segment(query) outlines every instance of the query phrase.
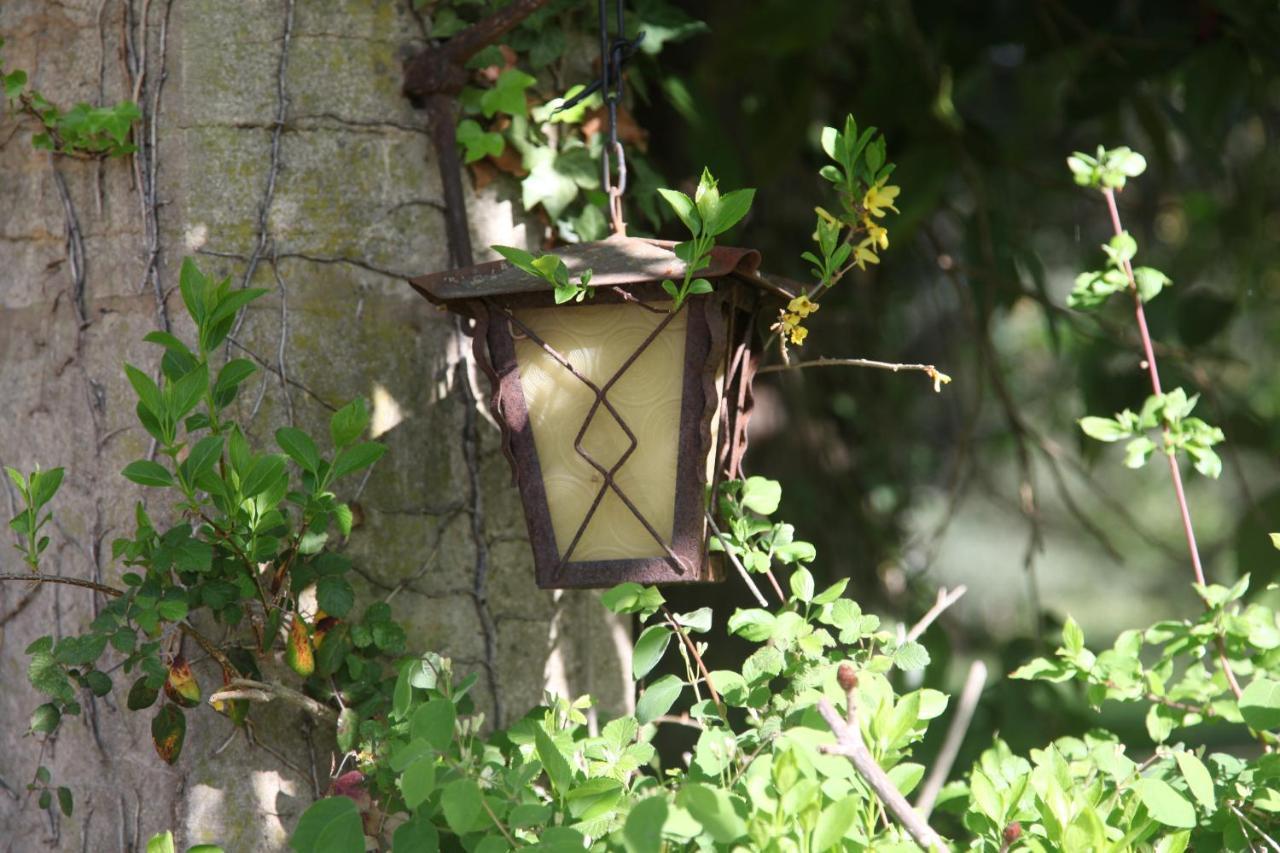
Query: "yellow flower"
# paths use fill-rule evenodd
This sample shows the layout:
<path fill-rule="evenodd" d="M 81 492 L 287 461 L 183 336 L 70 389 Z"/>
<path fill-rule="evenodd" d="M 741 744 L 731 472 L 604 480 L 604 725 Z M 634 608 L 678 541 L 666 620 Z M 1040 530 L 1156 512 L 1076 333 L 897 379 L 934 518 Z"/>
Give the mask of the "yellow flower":
<path fill-rule="evenodd" d="M 863 223 L 867 233 L 867 238 L 870 242 L 881 250 L 887 249 L 889 245 L 888 234 L 887 229 L 875 222 L 869 218 L 864 218 Z"/>
<path fill-rule="evenodd" d="M 901 191 L 899 187 L 892 185 L 886 186 L 887 176 L 878 181 L 868 189 L 863 201 L 863 206 L 870 215 L 878 218 L 885 215 L 885 209 L 891 210 L 897 213 L 897 208 L 892 204 Z"/>
<path fill-rule="evenodd" d="M 804 318 L 801 314 L 795 313 L 785 310 L 780 310 L 778 320 L 769 329 L 778 332 L 782 338 L 784 355 L 787 341 L 795 345 L 802 345 L 808 333 L 807 329 L 803 328 L 801 324 Z M 816 304 L 809 303 L 816 310 Z"/>
<path fill-rule="evenodd" d="M 870 238 L 864 240 L 855 248 L 854 257 L 854 264 L 861 270 L 865 270 L 865 263 L 878 264 L 879 259 L 874 250 L 870 248 L 871 244 Z"/>
<path fill-rule="evenodd" d="M 792 299 L 787 306 L 787 310 L 793 313 L 802 319 L 819 310 L 820 305 L 810 300 L 807 295 L 803 294 Z"/>

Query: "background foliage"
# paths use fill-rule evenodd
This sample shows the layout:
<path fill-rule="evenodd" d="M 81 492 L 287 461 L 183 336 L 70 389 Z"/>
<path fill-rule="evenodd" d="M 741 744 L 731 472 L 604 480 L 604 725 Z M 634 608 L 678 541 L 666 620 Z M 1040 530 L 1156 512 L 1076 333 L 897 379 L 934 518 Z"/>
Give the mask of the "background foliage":
<path fill-rule="evenodd" d="M 1067 611 L 1082 619 L 1090 636 L 1108 637 L 1154 614 L 1198 612 L 1164 469 L 1127 477 L 1074 427 L 1079 416 L 1117 412 L 1145 397 L 1128 310 L 1122 302 L 1088 315 L 1066 309 L 1075 274 L 1097 266 L 1098 245 L 1111 236 L 1096 201 L 1063 179 L 1066 152 L 1125 143 L 1147 154 L 1149 169 L 1119 200 L 1146 262 L 1170 274 L 1175 284 L 1148 312 L 1167 385 L 1203 394 L 1198 413 L 1227 433 L 1222 478 L 1190 484 L 1208 576 L 1225 583 L 1250 570 L 1259 596 L 1280 568 L 1265 534 L 1280 515 L 1276 473 L 1280 392 L 1274 371 L 1280 315 L 1280 154 L 1279 9 L 1256 3 L 813 2 L 802 16 L 787 2 L 681 4 L 709 31 L 663 52 L 661 94 L 636 108 L 658 168 L 675 180 L 707 164 L 726 184 L 758 187 L 755 210 L 734 240 L 762 249 L 769 269 L 804 279 L 794 248 L 806 235 L 821 185 L 818 130 L 846 110 L 883 129 L 904 187 L 886 260 L 828 296 L 803 354 L 933 362 L 956 379 L 939 399 L 910 379 L 874 371 L 794 371 L 768 383 L 749 463 L 787 485 L 783 511 L 824 556 L 814 569 L 829 578 L 853 576 L 852 594 L 906 616 L 924 610 L 937 583 L 964 581 L 972 590 L 948 621 L 951 649 L 932 648 L 936 658 L 987 653 L 1009 670 L 1052 637 Z M 1024 747 L 1085 725 L 1070 697 L 995 686 L 984 700 L 977 721 Z M 1112 708 L 1111 723 L 1141 739 L 1141 723 Z"/>

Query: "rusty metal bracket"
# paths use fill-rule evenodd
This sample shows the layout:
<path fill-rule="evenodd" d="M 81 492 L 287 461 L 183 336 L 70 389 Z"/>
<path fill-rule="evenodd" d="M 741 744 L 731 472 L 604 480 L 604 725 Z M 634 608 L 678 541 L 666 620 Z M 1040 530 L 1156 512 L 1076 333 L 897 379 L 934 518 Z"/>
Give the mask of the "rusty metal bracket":
<path fill-rule="evenodd" d="M 473 258 L 462 179 L 462 165 L 458 156 L 455 127 L 457 110 L 456 99 L 470 76 L 464 65 L 479 51 L 494 42 L 548 2 L 545 0 L 516 0 L 509 5 L 441 43 L 432 45 L 409 59 L 405 64 L 403 92 L 415 106 L 426 111 L 430 134 L 440 174 L 445 207 L 446 234 L 449 246 L 451 265 L 456 268 L 471 266 Z"/>

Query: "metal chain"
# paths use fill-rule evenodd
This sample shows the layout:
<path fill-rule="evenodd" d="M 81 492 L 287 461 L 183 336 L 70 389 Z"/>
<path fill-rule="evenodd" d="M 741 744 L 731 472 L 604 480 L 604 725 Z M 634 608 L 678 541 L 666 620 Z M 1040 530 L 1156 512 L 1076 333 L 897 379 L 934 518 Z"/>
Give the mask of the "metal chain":
<path fill-rule="evenodd" d="M 608 197 L 609 213 L 614 234 L 626 236 L 626 226 L 623 216 L 622 196 L 626 189 L 627 175 L 625 153 L 617 134 L 617 110 L 623 94 L 622 66 L 635 46 L 625 38 L 624 0 L 615 0 L 616 36 L 611 41 L 608 30 L 607 0 L 599 0 L 599 26 L 601 69 L 601 92 L 607 108 L 608 138 L 601 148 L 602 174 L 602 187 Z M 614 182 L 614 163 L 610 161 L 616 161 L 617 180 Z"/>

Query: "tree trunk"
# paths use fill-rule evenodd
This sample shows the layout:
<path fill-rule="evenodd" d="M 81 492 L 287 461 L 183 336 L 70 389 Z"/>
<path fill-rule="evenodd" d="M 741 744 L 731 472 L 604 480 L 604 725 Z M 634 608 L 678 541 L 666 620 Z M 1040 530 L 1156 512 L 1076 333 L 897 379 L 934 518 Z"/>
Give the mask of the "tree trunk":
<path fill-rule="evenodd" d="M 537 592 L 521 511 L 493 425 L 478 407 L 468 344 L 448 317 L 425 304 L 401 279 L 447 266 L 439 176 L 423 121 L 400 93 L 402 59 L 425 42 L 408 0 L 66 0 L 5 0 L 0 10 L 5 67 L 27 69 L 33 86 L 59 106 L 135 98 L 145 114 L 134 130 L 138 155 L 104 162 L 55 157 L 32 148 L 33 121 L 8 114 L 0 124 L 0 394 L 0 463 L 21 468 L 66 466 L 45 572 L 116 583 L 122 569 L 110 559 L 112 539 L 132 531 L 133 503 L 147 496 L 117 473 L 149 449 L 121 363 L 154 370 L 158 348 L 140 341 L 154 327 L 185 327 L 175 281 L 182 257 L 194 254 L 205 272 L 272 290 L 248 311 L 228 355 L 253 358 L 263 370 L 241 394 L 242 414 L 257 448 L 268 448 L 275 428 L 290 422 L 324 436 L 329 412 L 355 396 L 371 397 L 375 424 L 390 451 L 364 483 L 344 494 L 363 510 L 347 548 L 361 579 L 357 607 L 388 596 L 416 651 L 437 649 L 480 677 L 476 690 L 489 722 L 511 722 L 539 700 L 545 685 L 562 693 L 591 693 L 605 709 L 622 710 L 630 701 L 628 628 L 607 616 L 591 594 Z M 0 583 L 0 849 L 138 850 L 151 834 L 172 828 L 180 846 L 217 842 L 230 851 L 281 849 L 300 812 L 326 788 L 334 760 L 333 736 L 287 705 L 254 706 L 254 742 L 208 707 L 191 712 L 184 752 L 174 768 L 159 761 L 150 743 L 149 715 L 124 709 L 125 678 L 103 699 L 82 696 L 84 715 L 66 719 L 55 739 L 23 735 L 30 712 L 43 700 L 27 685 L 25 647 L 38 636 L 79 634 L 101 604 L 94 593 L 70 586 Z M 526 240 L 510 199 L 468 191 L 475 245 Z M 76 796 L 73 818 L 42 811 L 24 789 L 41 763 Z M 23 571 L 17 552 L 5 548 L 0 572 Z M 218 681 L 206 661 L 196 671 L 207 686 Z"/>

